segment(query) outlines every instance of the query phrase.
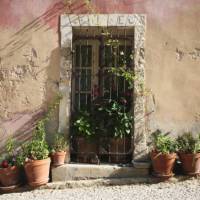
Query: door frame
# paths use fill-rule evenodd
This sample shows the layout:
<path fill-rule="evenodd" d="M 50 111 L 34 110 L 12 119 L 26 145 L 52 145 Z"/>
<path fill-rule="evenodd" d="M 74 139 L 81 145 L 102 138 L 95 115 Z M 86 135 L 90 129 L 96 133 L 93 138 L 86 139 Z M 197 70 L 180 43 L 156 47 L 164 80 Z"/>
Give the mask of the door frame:
<path fill-rule="evenodd" d="M 74 27 L 110 27 L 108 26 L 117 27 L 129 27 L 134 29 L 134 68 L 135 74 L 138 78 L 134 83 L 134 87 L 135 91 L 140 90 L 141 82 L 145 83 L 144 50 L 145 33 L 146 25 L 146 16 L 141 14 L 84 14 L 80 15 L 70 14 L 63 14 L 60 18 L 60 39 L 61 51 L 60 74 L 59 91 L 63 97 L 60 103 L 59 110 L 59 131 L 65 133 L 68 137 L 70 128 L 71 104 L 71 87 L 72 65 L 72 52 L 73 30 Z M 148 157 L 147 136 L 145 124 L 145 95 L 136 95 L 133 100 L 134 118 L 134 134 L 132 139 L 134 147 L 133 154 L 133 163 L 136 167 L 138 162 L 142 162 L 147 161 Z"/>

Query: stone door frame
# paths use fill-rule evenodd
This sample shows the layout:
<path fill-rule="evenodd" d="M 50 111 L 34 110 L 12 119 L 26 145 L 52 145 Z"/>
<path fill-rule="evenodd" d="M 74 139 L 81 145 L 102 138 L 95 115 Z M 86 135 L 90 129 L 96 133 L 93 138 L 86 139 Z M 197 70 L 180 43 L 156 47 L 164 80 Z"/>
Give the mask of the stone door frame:
<path fill-rule="evenodd" d="M 63 14 L 60 18 L 60 41 L 61 51 L 60 70 L 60 74 L 59 91 L 63 96 L 59 108 L 59 131 L 65 133 L 69 136 L 70 123 L 71 107 L 71 86 L 72 64 L 72 47 L 73 27 L 91 27 L 89 26 L 98 27 L 105 27 L 114 26 L 127 27 L 134 28 L 134 68 L 135 74 L 138 78 L 134 83 L 135 90 L 140 87 L 141 82 L 145 83 L 144 52 L 145 31 L 146 25 L 146 16 L 141 14 L 83 14 L 79 15 L 71 14 Z M 133 143 L 134 147 L 133 154 L 133 163 L 137 163 L 139 162 L 146 161 L 148 151 L 146 142 L 145 123 L 145 97 L 137 95 L 134 98 L 134 126 Z"/>

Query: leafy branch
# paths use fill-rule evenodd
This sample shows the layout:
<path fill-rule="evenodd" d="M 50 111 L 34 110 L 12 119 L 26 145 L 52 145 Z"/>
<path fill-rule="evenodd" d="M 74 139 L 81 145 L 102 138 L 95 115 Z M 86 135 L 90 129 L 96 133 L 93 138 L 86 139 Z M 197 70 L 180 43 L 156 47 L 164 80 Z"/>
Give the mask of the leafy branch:
<path fill-rule="evenodd" d="M 113 67 L 108 71 L 114 74 L 115 76 L 124 78 L 128 83 L 128 88 L 131 89 L 134 87 L 134 83 L 133 85 L 134 82 L 137 78 L 137 76 L 135 76 L 134 71 L 130 69 L 126 69 L 125 67 L 121 67 L 115 68 L 117 67 Z"/>
<path fill-rule="evenodd" d="M 46 114 L 42 119 L 37 122 L 36 127 L 33 133 L 33 137 L 32 140 L 22 146 L 22 151 L 19 157 L 18 158 L 19 161 L 18 162 L 22 165 L 25 161 L 32 160 L 40 160 L 48 158 L 49 154 L 49 147 L 46 141 L 46 135 L 45 124 L 50 118 L 55 110 L 59 104 L 61 99 L 62 99 L 62 95 L 58 94 L 52 104 L 51 103 Z"/>

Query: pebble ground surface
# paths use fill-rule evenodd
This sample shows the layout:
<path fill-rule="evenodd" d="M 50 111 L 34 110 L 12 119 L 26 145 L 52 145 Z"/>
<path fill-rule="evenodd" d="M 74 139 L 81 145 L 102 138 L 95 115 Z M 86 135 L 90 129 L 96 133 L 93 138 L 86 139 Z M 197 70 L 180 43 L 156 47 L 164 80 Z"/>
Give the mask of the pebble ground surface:
<path fill-rule="evenodd" d="M 196 179 L 192 180 L 188 180 L 175 183 L 169 183 L 165 182 L 153 184 L 139 184 L 119 186 L 105 186 L 81 188 L 57 189 L 45 189 L 35 190 L 24 192 L 13 193 L 5 194 L 0 194 L 0 200 L 200 200 L 200 180 Z"/>

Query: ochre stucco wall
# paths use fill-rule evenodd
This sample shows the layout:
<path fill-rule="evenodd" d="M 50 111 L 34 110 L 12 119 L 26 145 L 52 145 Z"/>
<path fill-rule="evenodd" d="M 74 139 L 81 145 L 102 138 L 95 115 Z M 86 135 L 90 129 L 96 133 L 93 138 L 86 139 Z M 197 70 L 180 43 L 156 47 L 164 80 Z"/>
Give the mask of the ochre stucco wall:
<path fill-rule="evenodd" d="M 160 128 L 167 131 L 171 131 L 175 134 L 188 130 L 196 132 L 200 131 L 200 95 L 199 91 L 200 81 L 200 25 L 199 21 L 200 17 L 200 0 L 101 0 L 91 0 L 93 11 L 100 13 L 141 13 L 147 15 L 147 24 L 145 48 L 146 58 L 146 84 L 147 88 L 151 89 L 155 100 L 155 106 L 154 106 L 151 95 L 147 97 L 147 128 L 150 132 L 157 128 Z M 47 102 L 51 101 L 58 90 L 59 74 L 59 62 L 60 58 L 59 45 L 59 15 L 62 13 L 90 13 L 91 9 L 82 1 L 72 1 L 71 5 L 67 4 L 70 0 L 2 0 L 0 2 L 0 116 L 0 131 L 1 145 L 7 136 L 14 133 L 19 137 L 28 138 L 27 132 L 34 122 L 35 118 L 42 110 L 46 108 Z M 48 129 L 50 134 L 57 129 L 57 120 L 53 120 Z"/>

